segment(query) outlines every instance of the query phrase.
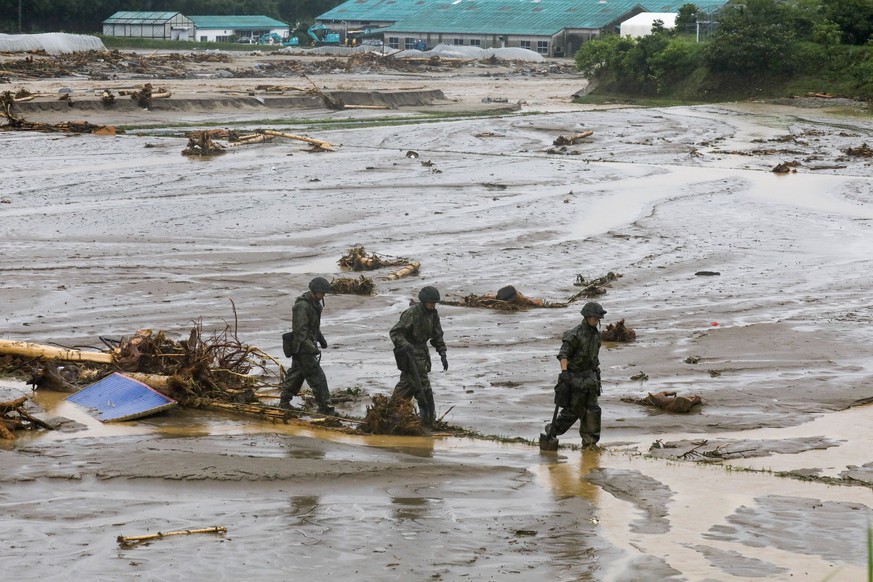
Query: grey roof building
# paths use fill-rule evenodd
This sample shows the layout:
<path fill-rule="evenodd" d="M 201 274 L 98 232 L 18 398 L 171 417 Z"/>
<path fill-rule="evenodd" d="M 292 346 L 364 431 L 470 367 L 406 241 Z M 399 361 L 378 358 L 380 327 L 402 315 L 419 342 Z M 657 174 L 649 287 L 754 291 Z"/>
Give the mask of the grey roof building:
<path fill-rule="evenodd" d="M 102 22 L 104 36 L 145 38 L 171 40 L 188 40 L 193 37 L 193 24 L 190 19 L 177 12 L 118 11 Z"/>
<path fill-rule="evenodd" d="M 392 48 L 413 48 L 419 40 L 430 47 L 439 44 L 480 46 L 484 48 L 513 46 L 527 48 L 548 56 L 572 56 L 585 41 L 605 31 L 618 30 L 620 22 L 642 12 L 674 12 L 690 0 L 441 0 L 434 1 L 414 0 L 350 0 L 317 17 L 317 21 L 340 33 L 364 27 L 381 27 L 385 43 Z M 704 0 L 693 3 L 703 10 L 724 5 L 727 0 Z"/>

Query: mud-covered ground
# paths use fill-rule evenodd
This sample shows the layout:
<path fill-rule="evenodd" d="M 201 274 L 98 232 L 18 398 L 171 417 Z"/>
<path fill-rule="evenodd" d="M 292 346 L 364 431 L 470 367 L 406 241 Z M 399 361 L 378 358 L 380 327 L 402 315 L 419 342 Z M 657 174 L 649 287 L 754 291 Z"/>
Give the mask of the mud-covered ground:
<path fill-rule="evenodd" d="M 409 73 L 343 71 L 310 77 L 319 87 L 338 90 L 442 91 L 446 101 L 391 110 L 269 110 L 222 107 L 222 96 L 251 88 L 247 79 L 187 79 L 183 92 L 213 101 L 170 111 L 87 111 L 91 123 L 167 125 L 111 137 L 0 133 L 3 338 L 99 348 L 99 336 L 117 337 L 145 327 L 186 335 L 192 319 L 219 331 L 237 310 L 240 339 L 280 356 L 280 334 L 290 326 L 290 305 L 313 276 L 344 277 L 336 262 L 351 247 L 422 261 L 421 276 L 393 281 L 376 271 L 376 296 L 328 296 L 322 327 L 330 345 L 322 361 L 332 387 L 388 394 L 397 380 L 387 332 L 422 285 L 435 285 L 449 299 L 513 284 L 526 295 L 560 302 L 577 293 L 576 276 L 621 275 L 600 299 L 609 325 L 622 319 L 638 333 L 636 343 L 603 346 L 603 451 L 540 453 L 534 445 L 451 438 L 362 438 L 179 410 L 133 424 L 101 426 L 54 394 L 35 396 L 47 415 L 74 419 L 65 431 L 23 437 L 0 450 L 5 568 L 18 578 L 164 579 L 313 579 L 628 580 L 858 580 L 867 569 L 866 532 L 873 506 L 869 406 L 851 406 L 871 398 L 871 240 L 873 192 L 869 159 L 845 153 L 873 139 L 873 121 L 855 104 L 803 100 L 652 109 L 574 107 L 569 97 L 586 83 L 573 75 L 519 73 L 510 67 L 475 65 L 452 71 Z M 551 416 L 560 334 L 580 321 L 576 302 L 567 308 L 509 312 L 442 306 L 450 369 L 432 373 L 439 415 L 483 434 L 534 439 Z M 235 121 L 309 135 L 338 144 L 336 152 L 312 154 L 290 141 L 235 148 L 214 160 L 194 160 L 179 155 L 187 142 L 172 121 L 218 128 Z M 704 404 L 688 415 L 672 415 L 625 401 L 663 390 L 700 395 Z M 179 536 L 123 551 L 116 536 L 224 525 L 228 534 Z M 9 83 L 49 94 L 65 86 L 92 96 L 103 80 L 56 78 Z M 424 119 L 421 112 L 480 111 L 497 98 L 522 107 L 498 117 Z M 556 137 L 587 130 L 594 135 L 562 152 L 547 153 Z M 320 120 L 371 120 L 357 128 L 325 129 Z M 792 174 L 770 172 L 784 162 L 799 162 Z M 63 112 L 46 112 L 31 119 L 60 122 Z M 366 398 L 340 411 L 361 416 Z M 579 444 L 574 426 L 561 443 Z"/>

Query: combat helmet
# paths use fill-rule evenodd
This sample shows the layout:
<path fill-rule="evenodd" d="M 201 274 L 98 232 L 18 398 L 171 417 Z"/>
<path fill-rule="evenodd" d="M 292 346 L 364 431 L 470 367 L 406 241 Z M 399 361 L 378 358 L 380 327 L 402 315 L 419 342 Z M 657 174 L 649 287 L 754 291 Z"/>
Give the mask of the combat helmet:
<path fill-rule="evenodd" d="M 426 286 L 419 291 L 418 298 L 421 303 L 436 303 L 440 302 L 440 296 L 439 292 L 435 287 L 431 286 Z"/>
<path fill-rule="evenodd" d="M 583 307 L 580 312 L 583 317 L 595 316 L 596 317 L 602 318 L 607 312 L 599 303 L 595 302 L 587 302 Z"/>
<path fill-rule="evenodd" d="M 311 292 L 322 293 L 327 293 L 331 291 L 330 284 L 325 278 L 321 277 L 316 277 L 310 281 L 309 285 L 309 289 Z"/>

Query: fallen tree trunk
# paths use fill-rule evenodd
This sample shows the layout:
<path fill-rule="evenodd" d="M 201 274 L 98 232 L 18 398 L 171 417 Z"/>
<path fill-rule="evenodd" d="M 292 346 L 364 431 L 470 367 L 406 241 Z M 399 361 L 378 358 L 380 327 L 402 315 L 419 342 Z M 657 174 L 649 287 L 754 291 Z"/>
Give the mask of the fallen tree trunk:
<path fill-rule="evenodd" d="M 69 361 L 77 361 L 109 364 L 113 363 L 114 357 L 112 353 L 96 352 L 89 352 L 43 345 L 27 342 L 0 339 L 0 354 L 30 357 L 41 357 Z"/>

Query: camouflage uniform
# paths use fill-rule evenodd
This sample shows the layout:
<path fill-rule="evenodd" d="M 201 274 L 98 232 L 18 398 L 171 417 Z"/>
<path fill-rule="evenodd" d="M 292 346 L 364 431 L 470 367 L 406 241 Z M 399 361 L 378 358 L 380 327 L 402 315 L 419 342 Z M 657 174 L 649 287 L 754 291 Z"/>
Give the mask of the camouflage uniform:
<path fill-rule="evenodd" d="M 308 291 L 296 299 L 292 312 L 292 340 L 291 344 L 292 364 L 283 381 L 280 399 L 280 406 L 289 404 L 291 398 L 298 394 L 305 380 L 312 390 L 320 410 L 328 410 L 331 406 L 329 390 L 326 377 L 320 365 L 321 352 L 316 344 L 327 345 L 320 328 L 322 304 Z"/>
<path fill-rule="evenodd" d="M 428 411 L 425 423 L 432 423 L 435 415 L 435 405 L 428 374 L 431 370 L 431 361 L 427 341 L 434 347 L 441 357 L 445 356 L 446 350 L 439 316 L 437 310 L 428 310 L 419 302 L 402 313 L 398 322 L 392 328 L 389 334 L 395 348 L 412 347 L 414 360 L 417 367 L 425 400 L 423 402 L 412 371 L 403 370 L 393 393 L 393 397 L 410 398 L 415 397 L 421 411 Z"/>
<path fill-rule="evenodd" d="M 564 334 L 557 360 L 568 359 L 567 370 L 570 374 L 570 405 L 562 408 L 553 425 L 547 426 L 546 430 L 556 435 L 564 434 L 577 420 L 581 419 L 579 430 L 583 445 L 594 445 L 599 441 L 601 429 L 601 409 L 598 404 L 598 397 L 601 391 L 599 376 L 599 352 L 601 341 L 599 329 L 584 322 Z"/>

